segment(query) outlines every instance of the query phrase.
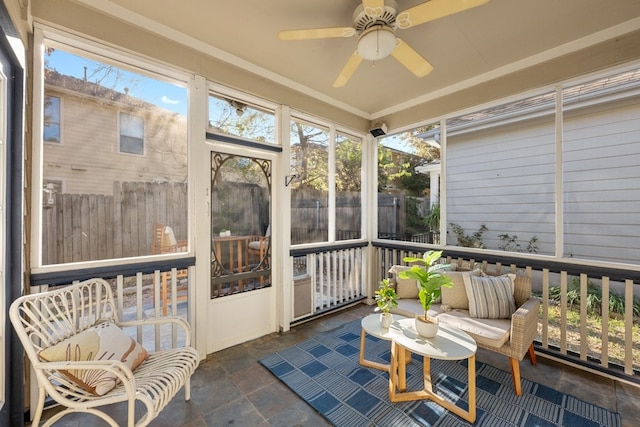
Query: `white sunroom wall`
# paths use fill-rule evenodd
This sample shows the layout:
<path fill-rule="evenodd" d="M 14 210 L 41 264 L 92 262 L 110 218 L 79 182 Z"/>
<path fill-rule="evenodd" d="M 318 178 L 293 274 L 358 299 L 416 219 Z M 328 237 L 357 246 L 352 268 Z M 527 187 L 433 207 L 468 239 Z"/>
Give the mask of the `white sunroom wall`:
<path fill-rule="evenodd" d="M 555 249 L 555 210 L 554 206 L 555 140 L 554 116 L 547 111 L 547 115 L 536 115 L 532 117 L 521 117 L 518 121 L 496 122 L 478 129 L 479 123 L 472 121 L 477 130 L 470 131 L 456 130 L 455 119 L 449 121 L 446 144 L 446 189 L 448 244 L 457 244 L 450 223 L 462 226 L 466 235 L 477 232 L 483 223 L 489 229 L 482 235 L 482 241 L 487 249 L 498 249 L 501 242 L 499 235 L 517 236 L 518 249 L 525 252 L 530 239 L 537 236 L 538 254 L 554 255 Z"/>

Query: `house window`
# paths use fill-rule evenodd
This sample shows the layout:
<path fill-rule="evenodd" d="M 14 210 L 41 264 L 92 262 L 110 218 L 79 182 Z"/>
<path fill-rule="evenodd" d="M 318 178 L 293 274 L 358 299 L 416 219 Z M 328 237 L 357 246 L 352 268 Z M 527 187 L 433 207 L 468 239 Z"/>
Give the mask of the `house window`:
<path fill-rule="evenodd" d="M 60 108 L 60 98 L 56 96 L 46 96 L 44 104 L 44 114 L 43 137 L 43 141 L 50 143 L 61 143 Z"/>
<path fill-rule="evenodd" d="M 124 153 L 142 155 L 144 154 L 144 119 L 141 117 L 125 113 L 120 113 L 120 129 L 119 152 Z"/>

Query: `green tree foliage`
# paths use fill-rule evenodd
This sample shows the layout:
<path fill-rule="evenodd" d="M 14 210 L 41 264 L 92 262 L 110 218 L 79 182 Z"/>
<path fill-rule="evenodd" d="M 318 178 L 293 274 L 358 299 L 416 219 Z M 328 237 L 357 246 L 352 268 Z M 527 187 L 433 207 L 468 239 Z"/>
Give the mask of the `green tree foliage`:
<path fill-rule="evenodd" d="M 297 176 L 294 186 L 297 189 L 312 189 L 326 191 L 328 190 L 328 131 L 295 120 L 291 125 L 291 172 Z"/>
<path fill-rule="evenodd" d="M 436 160 L 440 158 L 440 150 L 428 144 L 421 138 L 417 136 L 431 130 L 434 126 L 424 126 L 392 137 L 407 145 L 407 151 L 394 150 L 384 146 L 384 140 L 378 147 L 378 192 L 384 192 L 391 188 L 397 189 L 407 195 L 416 196 L 424 196 L 430 184 L 428 174 L 415 173 L 415 168 Z"/>
<path fill-rule="evenodd" d="M 362 166 L 362 155 L 361 142 L 346 138 L 340 138 L 336 148 L 336 189 L 338 192 L 353 191 L 360 191 L 362 180 L 360 179 Z"/>

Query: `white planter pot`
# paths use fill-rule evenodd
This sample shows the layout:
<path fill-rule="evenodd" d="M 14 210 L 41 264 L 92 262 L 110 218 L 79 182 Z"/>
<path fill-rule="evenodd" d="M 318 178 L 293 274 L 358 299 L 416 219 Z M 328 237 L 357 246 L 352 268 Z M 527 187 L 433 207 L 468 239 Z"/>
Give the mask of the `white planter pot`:
<path fill-rule="evenodd" d="M 415 321 L 415 328 L 419 335 L 427 338 L 431 338 L 436 336 L 438 331 L 438 324 L 430 321 L 424 321 L 424 316 L 416 316 Z"/>
<path fill-rule="evenodd" d="M 391 324 L 393 319 L 391 314 L 389 313 L 381 313 L 381 327 L 385 329 L 387 329 L 389 328 Z"/>

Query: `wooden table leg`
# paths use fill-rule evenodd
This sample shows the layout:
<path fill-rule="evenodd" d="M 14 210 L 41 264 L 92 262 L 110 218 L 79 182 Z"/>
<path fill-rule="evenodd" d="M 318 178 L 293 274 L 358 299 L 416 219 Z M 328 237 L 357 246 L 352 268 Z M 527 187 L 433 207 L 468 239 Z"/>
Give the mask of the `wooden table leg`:
<path fill-rule="evenodd" d="M 380 370 L 387 372 L 390 372 L 390 365 L 383 364 L 365 359 L 364 355 L 365 351 L 366 333 L 364 329 L 362 329 L 361 334 L 359 363 L 363 366 Z"/>
<path fill-rule="evenodd" d="M 396 343 L 392 343 L 391 368 L 389 383 L 389 397 L 391 402 L 398 402 L 428 399 L 433 401 L 451 412 L 472 423 L 476 421 L 476 375 L 475 354 L 469 357 L 468 362 L 468 411 L 464 410 L 453 403 L 436 394 L 433 390 L 430 361 L 429 357 L 423 357 L 424 389 L 415 391 L 399 391 L 401 383 L 406 386 L 406 377 L 403 379 L 401 373 L 404 363 L 400 363 L 401 354 L 406 350 Z M 406 376 L 406 369 L 404 373 Z"/>

